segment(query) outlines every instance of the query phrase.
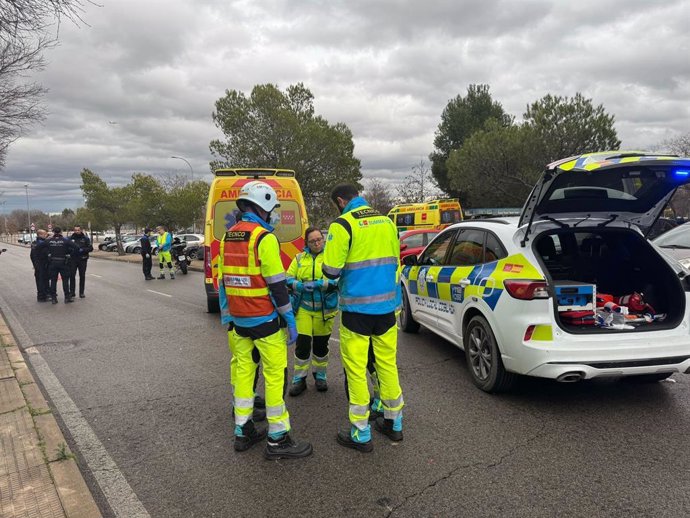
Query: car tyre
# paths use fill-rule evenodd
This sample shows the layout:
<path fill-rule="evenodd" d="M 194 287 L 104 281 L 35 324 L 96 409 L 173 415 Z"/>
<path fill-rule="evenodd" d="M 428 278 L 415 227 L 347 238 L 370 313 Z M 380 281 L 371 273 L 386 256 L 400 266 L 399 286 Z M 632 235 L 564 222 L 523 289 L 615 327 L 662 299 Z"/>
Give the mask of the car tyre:
<path fill-rule="evenodd" d="M 506 371 L 501 358 L 501 353 L 491 328 L 484 316 L 476 315 L 469 321 L 464 333 L 464 346 L 468 367 L 473 383 L 482 390 L 489 393 L 503 392 L 509 390 L 516 381 L 518 375 Z"/>
<path fill-rule="evenodd" d="M 622 378 L 623 381 L 630 383 L 652 383 L 662 381 L 670 377 L 674 373 L 656 373 L 652 374 L 647 374 L 627 376 Z"/>
<path fill-rule="evenodd" d="M 400 327 L 404 332 L 411 333 L 415 333 L 419 331 L 420 325 L 413 319 L 410 306 L 408 297 L 405 290 L 404 285 L 401 286 L 402 292 L 402 307 L 399 315 L 399 319 Z"/>
<path fill-rule="evenodd" d="M 207 297 L 207 312 L 210 313 L 218 313 L 220 312 L 220 308 L 218 299 L 213 299 L 209 297 Z"/>
<path fill-rule="evenodd" d="M 139 254 L 141 252 L 141 248 L 142 247 L 138 246 L 134 248 L 131 253 L 135 254 Z"/>

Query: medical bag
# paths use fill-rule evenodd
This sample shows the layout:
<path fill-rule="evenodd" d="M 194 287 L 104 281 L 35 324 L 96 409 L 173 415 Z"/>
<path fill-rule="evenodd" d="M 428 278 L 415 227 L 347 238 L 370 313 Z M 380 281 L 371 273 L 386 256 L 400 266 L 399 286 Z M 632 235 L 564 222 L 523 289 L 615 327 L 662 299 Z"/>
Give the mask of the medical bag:
<path fill-rule="evenodd" d="M 568 312 L 589 311 L 593 314 L 595 308 L 596 292 L 596 285 L 574 281 L 556 281 L 554 287 L 555 296 L 557 301 L 557 308 L 559 312 Z"/>

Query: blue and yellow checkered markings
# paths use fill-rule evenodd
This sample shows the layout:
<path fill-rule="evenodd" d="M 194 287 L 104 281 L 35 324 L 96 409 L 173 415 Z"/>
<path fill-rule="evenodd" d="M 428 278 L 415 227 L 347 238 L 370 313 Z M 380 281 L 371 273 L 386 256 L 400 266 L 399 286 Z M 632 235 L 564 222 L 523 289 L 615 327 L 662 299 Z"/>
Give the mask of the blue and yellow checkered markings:
<path fill-rule="evenodd" d="M 459 267 L 419 266 L 405 266 L 402 270 L 402 274 L 409 280 L 408 285 L 410 294 L 452 302 L 461 303 L 469 296 L 481 298 L 493 312 L 504 291 L 503 280 L 508 279 L 543 279 L 543 274 L 532 265 L 523 254 L 515 254 L 497 261 L 473 266 Z M 459 283 L 466 278 L 471 283 L 465 287 Z M 426 278 L 429 273 L 436 281 L 427 283 Z"/>
<path fill-rule="evenodd" d="M 572 160 L 559 165 L 558 168 L 564 171 L 579 170 L 585 170 L 590 171 L 612 165 L 650 161 L 671 160 L 677 160 L 677 157 L 658 155 L 628 156 L 613 158 L 608 158 L 617 152 L 600 152 L 598 153 L 591 153 L 582 155 Z"/>

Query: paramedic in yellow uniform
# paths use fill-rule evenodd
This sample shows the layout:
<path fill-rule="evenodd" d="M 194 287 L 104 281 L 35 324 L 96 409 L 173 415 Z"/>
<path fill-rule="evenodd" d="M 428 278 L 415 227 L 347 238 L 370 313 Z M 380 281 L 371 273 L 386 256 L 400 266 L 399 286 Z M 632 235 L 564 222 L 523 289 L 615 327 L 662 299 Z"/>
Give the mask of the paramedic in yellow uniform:
<path fill-rule="evenodd" d="M 323 232 L 314 227 L 309 227 L 305 233 L 306 249 L 294 258 L 288 269 L 287 276 L 288 287 L 292 290 L 294 302 L 292 307 L 296 312 L 296 321 L 298 336 L 296 341 L 294 372 L 289 395 L 294 397 L 302 394 L 307 387 L 307 376 L 311 367 L 316 389 L 321 392 L 327 391 L 327 371 L 329 351 L 329 341 L 337 311 L 337 282 L 323 277 L 322 271 L 324 242 Z"/>
<path fill-rule="evenodd" d="M 289 433 L 291 429 L 289 415 L 283 398 L 287 371 L 287 347 L 296 341 L 297 331 L 286 283 L 286 277 L 280 256 L 280 247 L 270 222 L 273 210 L 279 206 L 276 193 L 266 182 L 250 181 L 241 188 L 236 204 L 242 213 L 241 219 L 226 232 L 223 238 L 222 279 L 229 312 L 233 325 L 230 339 L 236 358 L 234 373 L 235 451 L 245 451 L 265 437 L 267 432 L 256 429 L 252 418 L 254 402 L 254 386 L 257 364 L 253 356 L 255 348 L 259 353 L 265 381 L 266 414 L 268 422 L 268 439 L 264 454 L 267 459 L 285 459 L 305 457 L 313 452 L 309 442 L 294 440 Z M 287 337 L 280 324 L 281 320 L 287 323 Z"/>
<path fill-rule="evenodd" d="M 399 268 L 400 247 L 396 227 L 390 219 L 369 206 L 353 185 L 344 184 L 335 187 L 330 196 L 342 214 L 330 226 L 324 254 L 323 272 L 326 277 L 338 280 L 341 317 L 340 336 L 341 354 L 348 385 L 350 430 L 340 430 L 337 437 L 339 444 L 369 453 L 373 448 L 369 423 L 370 397 L 367 376 L 367 366 L 370 340 L 373 347 L 374 364 L 377 376 L 384 416 L 376 419 L 374 427 L 394 441 L 402 441 L 402 410 L 404 405 L 397 367 L 397 339 L 396 310 L 400 303 Z"/>

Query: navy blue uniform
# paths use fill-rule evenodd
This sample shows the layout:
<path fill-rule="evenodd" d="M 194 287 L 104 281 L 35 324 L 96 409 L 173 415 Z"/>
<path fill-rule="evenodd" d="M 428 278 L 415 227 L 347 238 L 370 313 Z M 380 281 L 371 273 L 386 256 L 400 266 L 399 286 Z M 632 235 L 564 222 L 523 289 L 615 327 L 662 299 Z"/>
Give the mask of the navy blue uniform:
<path fill-rule="evenodd" d="M 38 246 L 45 241 L 43 238 L 37 237 L 36 241 L 32 244 L 30 256 L 34 269 L 34 273 L 37 292 L 37 301 L 47 301 L 50 292 L 48 266 L 47 248 Z"/>
<path fill-rule="evenodd" d="M 141 251 L 143 272 L 145 279 L 151 279 L 152 277 L 151 273 L 152 267 L 152 247 L 150 237 L 145 234 L 140 238 L 141 247 Z"/>
<path fill-rule="evenodd" d="M 72 254 L 70 263 L 69 292 L 71 297 L 76 296 L 76 273 L 79 272 L 79 292 L 80 298 L 84 296 L 86 279 L 85 274 L 87 266 L 87 262 L 89 257 L 89 252 L 93 251 L 93 247 L 89 238 L 83 233 L 73 233 L 70 238 L 77 248 L 76 252 Z"/>
<path fill-rule="evenodd" d="M 61 235 L 55 235 L 37 246 L 37 250 L 41 250 L 46 249 L 48 258 L 48 269 L 50 281 L 50 294 L 53 301 L 57 301 L 57 279 L 59 274 L 62 279 L 62 283 L 65 300 L 71 300 L 69 289 L 70 268 L 68 264 L 71 254 L 76 254 L 78 249 L 71 240 L 65 238 Z"/>

